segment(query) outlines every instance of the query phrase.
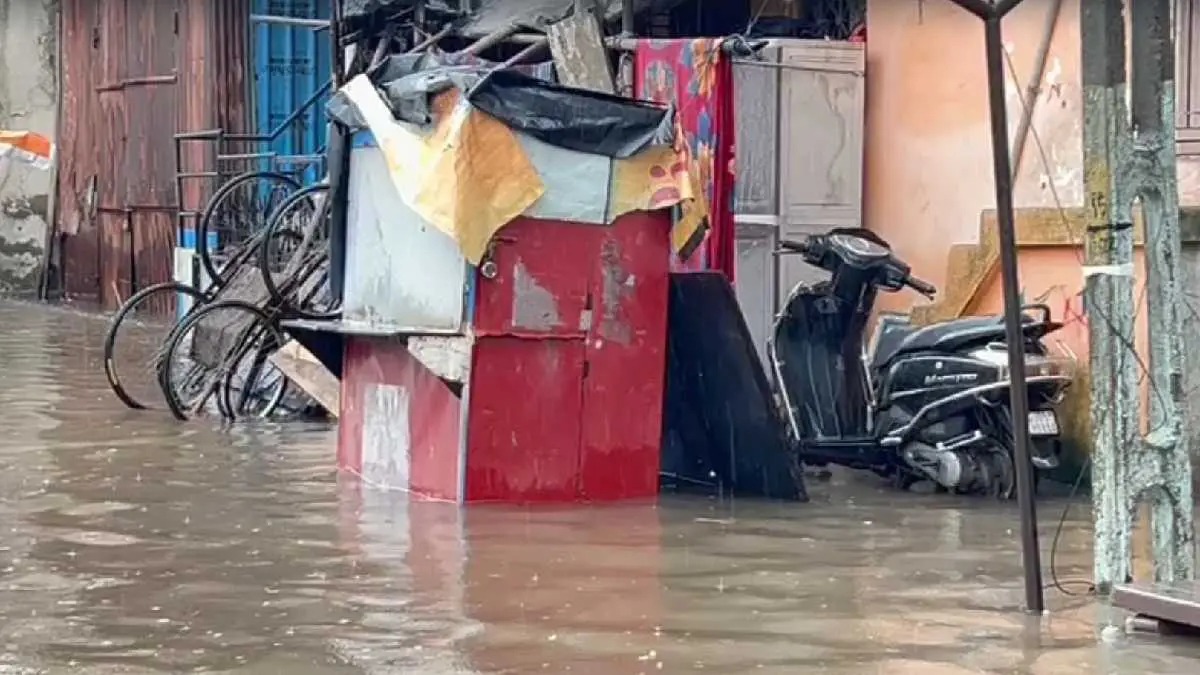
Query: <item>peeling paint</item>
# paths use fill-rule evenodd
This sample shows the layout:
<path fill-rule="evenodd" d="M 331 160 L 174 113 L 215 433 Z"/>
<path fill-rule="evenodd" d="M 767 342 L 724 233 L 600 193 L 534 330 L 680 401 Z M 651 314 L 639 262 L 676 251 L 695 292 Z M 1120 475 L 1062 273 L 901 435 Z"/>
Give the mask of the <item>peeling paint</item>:
<path fill-rule="evenodd" d="M 24 296 L 36 293 L 40 277 L 40 273 L 45 252 L 45 240 L 49 229 L 45 220 L 40 216 L 30 213 L 22 213 L 22 217 L 13 217 L 0 209 L 0 294 Z"/>
<path fill-rule="evenodd" d="M 56 37 L 58 4 L 56 0 L 26 1 L 0 0 L 0 128 L 27 129 L 50 135 L 54 132 L 57 101 L 57 41 Z M 34 296 L 39 289 L 49 227 L 49 193 L 52 188 L 52 174 L 19 164 L 0 162 L 0 295 Z"/>
<path fill-rule="evenodd" d="M 605 241 L 601 254 L 602 286 L 599 333 L 603 338 L 625 346 L 629 345 L 633 338 L 632 328 L 624 314 L 624 301 L 632 296 L 637 280 L 622 267 L 621 254 L 616 241 Z"/>
<path fill-rule="evenodd" d="M 1130 275 L 1097 274 L 1087 277 L 1085 306 L 1104 312 L 1105 321 L 1089 321 L 1093 450 L 1094 580 L 1101 594 L 1131 578 L 1133 524 L 1140 505 L 1149 503 L 1156 580 L 1168 582 L 1194 578 L 1196 566 L 1190 457 L 1182 391 L 1184 342 L 1182 337 L 1180 272 L 1181 246 L 1175 135 L 1175 95 L 1173 78 L 1161 66 L 1172 62 L 1171 26 L 1168 2 L 1133 4 L 1128 28 L 1119 3 L 1097 4 L 1083 8 L 1084 158 L 1088 193 L 1087 264 L 1098 270 L 1133 263 L 1134 232 L 1131 226 L 1134 202 L 1140 198 L 1146 231 L 1145 257 L 1149 359 L 1127 358 L 1135 337 L 1134 279 Z M 1138 397 L 1141 363 L 1147 363 L 1150 387 L 1155 393 L 1144 410 Z M 1149 421 L 1149 433 L 1141 434 L 1142 421 Z M 1131 46 L 1128 69 L 1125 45 Z"/>
<path fill-rule="evenodd" d="M 563 325 L 553 294 L 536 281 L 522 262 L 518 260 L 514 265 L 513 276 L 515 286 L 512 313 L 514 327 L 533 330 L 546 331 Z"/>

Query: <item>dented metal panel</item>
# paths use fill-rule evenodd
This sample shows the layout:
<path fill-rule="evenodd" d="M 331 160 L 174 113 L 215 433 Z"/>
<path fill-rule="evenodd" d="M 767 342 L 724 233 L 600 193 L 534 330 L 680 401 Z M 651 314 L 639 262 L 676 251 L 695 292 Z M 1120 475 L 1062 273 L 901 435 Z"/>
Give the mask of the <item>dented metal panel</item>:
<path fill-rule="evenodd" d="M 480 279 L 474 325 L 476 349 L 471 373 L 467 468 L 467 498 L 512 501 L 569 501 L 650 498 L 657 493 L 666 355 L 669 237 L 669 212 L 627 214 L 608 227 L 521 218 L 506 226 L 494 257 L 499 272 L 494 279 Z M 542 469 L 531 477 L 529 468 Z"/>
<path fill-rule="evenodd" d="M 449 236 L 423 220 L 404 203 L 391 181 L 383 153 L 376 147 L 357 147 L 351 153 L 345 285 L 344 290 L 344 321 L 421 332 L 454 333 L 460 330 L 463 323 L 467 265 L 457 245 Z"/>
<path fill-rule="evenodd" d="M 434 374 L 425 368 L 398 341 L 352 337 L 346 343 L 339 425 L 338 467 L 359 476 L 374 486 L 405 491 L 418 498 L 459 501 L 461 497 L 461 400 Z"/>
<path fill-rule="evenodd" d="M 733 68 L 736 103 L 737 126 L 736 135 L 737 159 L 737 176 L 734 209 L 736 214 L 755 214 L 766 215 L 778 213 L 779 139 L 780 109 L 779 104 L 781 69 L 773 66 L 779 62 L 779 48 L 772 47 L 763 50 L 754 62 L 735 61 Z"/>
<path fill-rule="evenodd" d="M 777 259 L 774 253 L 778 229 L 774 223 L 758 223 L 739 220 L 737 224 L 737 270 L 736 294 L 760 361 L 766 369 L 766 342 L 772 330 L 776 307 L 778 303 L 775 296 L 777 267 Z"/>
<path fill-rule="evenodd" d="M 593 292 L 592 283 L 603 227 L 519 218 L 502 229 L 496 241 L 493 257 L 497 272 L 494 279 L 479 279 L 477 303 L 474 318 L 474 332 L 478 335 L 518 335 L 527 337 L 584 338 L 592 326 L 593 307 L 599 294 Z"/>

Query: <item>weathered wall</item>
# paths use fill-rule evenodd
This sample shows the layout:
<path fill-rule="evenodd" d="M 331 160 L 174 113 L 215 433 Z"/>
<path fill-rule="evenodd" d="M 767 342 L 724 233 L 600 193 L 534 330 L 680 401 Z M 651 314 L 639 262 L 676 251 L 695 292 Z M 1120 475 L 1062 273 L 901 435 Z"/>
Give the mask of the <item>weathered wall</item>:
<path fill-rule="evenodd" d="M 57 0 L 0 0 L 0 128 L 36 131 L 53 137 L 56 125 L 57 87 Z M 52 172 L 29 169 L 21 164 L 0 165 L 0 294 L 33 295 L 37 292 L 47 242 Z"/>
<path fill-rule="evenodd" d="M 889 240 L 917 271 L 940 287 L 945 286 L 946 260 L 951 244 L 977 240 L 981 211 L 995 207 L 982 21 L 947 0 L 869 0 L 867 130 L 864 214 L 867 225 Z M 1080 51 L 1077 0 L 1065 1 L 1047 61 L 1046 80 L 1032 123 L 1042 140 L 1050 166 L 1047 171 L 1031 138 L 1015 184 L 1015 207 L 1055 206 L 1054 190 L 1065 207 L 1082 205 Z M 1023 83 L 1029 78 L 1050 2 L 1027 0 L 1004 21 L 1004 34 L 1017 74 Z M 1010 129 L 1015 131 L 1022 106 L 1010 79 L 1008 102 Z M 896 295 L 894 302 L 912 302 L 907 295 Z"/>
<path fill-rule="evenodd" d="M 869 0 L 867 127 L 864 213 L 866 225 L 887 238 L 918 274 L 938 284 L 943 296 L 956 294 L 965 283 L 977 286 L 963 312 L 983 314 L 1002 309 L 999 273 L 973 274 L 981 257 L 960 245 L 980 243 L 982 213 L 995 208 L 982 21 L 947 0 Z M 1080 0 L 1064 0 L 1056 26 L 1032 123 L 1043 149 L 1030 134 L 1015 182 L 1018 233 L 1054 229 L 1039 208 L 1076 210 L 1083 205 L 1081 55 L 1079 26 Z M 1020 251 L 1021 283 L 1026 300 L 1043 299 L 1070 324 L 1056 338 L 1064 341 L 1087 364 L 1087 318 L 1082 311 L 1082 251 L 1069 240 L 1047 246 L 1055 236 L 1040 236 Z M 1048 0 L 1025 0 L 1004 22 L 1005 43 L 1021 86 L 1028 84 L 1051 4 Z M 1072 438 L 1084 442 L 1087 432 L 1086 368 L 1065 408 Z M 1200 159 L 1186 157 L 1179 162 L 1179 190 L 1182 205 L 1200 205 Z M 1195 231 L 1185 236 L 1185 280 L 1190 288 L 1200 276 L 1200 249 Z M 1007 79 L 1010 139 L 1014 136 L 1023 108 L 1011 76 Z M 1193 445 L 1200 449 L 1200 396 L 1190 396 Z M 914 295 L 903 293 L 886 297 L 890 309 L 904 310 L 914 305 Z M 1200 354 L 1189 354 L 1188 380 L 1200 387 Z M 1200 321 L 1190 307 L 1184 313 L 1187 331 L 1200 330 Z M 1145 310 L 1143 302 L 1138 328 L 1140 345 L 1145 343 Z"/>

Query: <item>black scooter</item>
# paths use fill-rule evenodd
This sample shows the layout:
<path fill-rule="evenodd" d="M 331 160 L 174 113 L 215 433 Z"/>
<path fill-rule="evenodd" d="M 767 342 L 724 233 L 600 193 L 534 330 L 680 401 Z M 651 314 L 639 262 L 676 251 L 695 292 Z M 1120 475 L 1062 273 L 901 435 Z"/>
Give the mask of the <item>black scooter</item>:
<path fill-rule="evenodd" d="M 937 289 L 912 275 L 909 266 L 894 256 L 887 242 L 864 229 L 837 229 L 799 242 L 781 241 L 779 254 L 800 254 L 807 263 L 832 273 L 828 280 L 794 288 L 777 320 L 767 349 L 790 440 L 801 461 L 810 466 L 833 464 L 874 471 L 904 490 L 921 481 L 931 481 L 943 491 L 1011 498 L 1016 487 L 1004 322 L 1001 317 L 966 318 L 919 327 L 896 315 L 881 317 L 869 349 L 864 349 L 864 337 L 878 291 L 895 292 L 907 287 L 931 299 Z M 1032 460 L 1039 475 L 1058 466 L 1061 444 L 1055 405 L 1060 402 L 1074 375 L 1074 361 L 1049 353 L 1042 338 L 1061 327 L 1043 304 L 1023 310 Z"/>

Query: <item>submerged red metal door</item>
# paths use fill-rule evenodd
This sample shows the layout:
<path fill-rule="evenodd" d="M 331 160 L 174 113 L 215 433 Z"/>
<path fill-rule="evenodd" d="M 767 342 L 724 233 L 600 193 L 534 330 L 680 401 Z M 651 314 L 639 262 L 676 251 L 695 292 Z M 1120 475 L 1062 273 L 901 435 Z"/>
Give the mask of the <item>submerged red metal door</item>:
<path fill-rule="evenodd" d="M 580 384 L 584 376 L 584 342 L 579 339 L 527 339 L 507 336 L 482 338 L 476 345 L 472 368 L 471 412 L 468 427 L 466 501 L 529 502 L 570 502 L 578 500 L 582 411 L 582 390 Z"/>
<path fill-rule="evenodd" d="M 591 270 L 586 262 L 594 256 L 601 228 L 520 218 L 505 227 L 496 240 L 494 259 L 498 271 L 495 279 L 478 278 L 474 327 L 477 338 L 473 356 L 467 434 L 465 493 L 467 501 L 528 501 L 569 502 L 578 498 L 582 425 L 582 381 L 587 375 L 586 338 L 592 315 Z"/>
<path fill-rule="evenodd" d="M 495 255 L 497 277 L 479 280 L 474 327 L 476 338 L 469 391 L 465 485 L 467 501 L 548 502 L 650 498 L 657 494 L 662 426 L 662 406 L 666 345 L 669 214 L 660 212 L 627 215 L 610 226 L 519 219 L 502 229 Z"/>

